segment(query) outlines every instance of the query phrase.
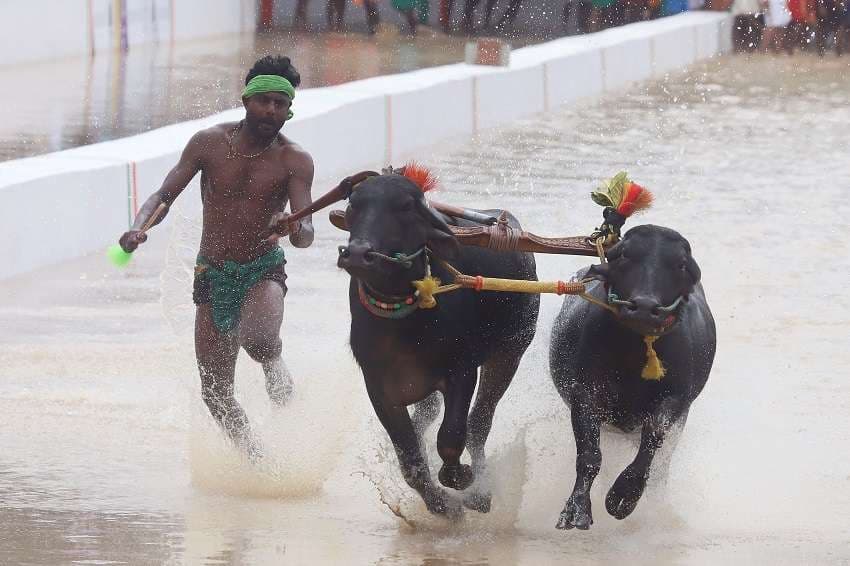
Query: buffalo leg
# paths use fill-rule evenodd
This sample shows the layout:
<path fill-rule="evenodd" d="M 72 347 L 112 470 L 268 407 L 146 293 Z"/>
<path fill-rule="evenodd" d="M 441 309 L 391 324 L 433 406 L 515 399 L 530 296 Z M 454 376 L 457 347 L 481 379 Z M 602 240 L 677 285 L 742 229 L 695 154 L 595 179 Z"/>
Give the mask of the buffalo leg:
<path fill-rule="evenodd" d="M 481 512 L 489 512 L 491 504 L 491 494 L 486 482 L 486 464 L 485 445 L 491 429 L 495 409 L 511 382 L 516 372 L 522 355 L 521 350 L 519 353 L 499 354 L 488 360 L 482 368 L 479 386 L 474 405 L 468 418 L 468 447 L 472 462 L 472 469 L 475 479 L 472 490 L 464 496 L 464 505 L 471 509 Z"/>
<path fill-rule="evenodd" d="M 418 492 L 431 513 L 457 517 L 462 513 L 461 504 L 448 497 L 445 491 L 435 485 L 431 478 L 427 462 L 423 457 L 419 447 L 419 441 L 407 408 L 402 405 L 394 405 L 385 399 L 376 395 L 370 389 L 369 394 L 377 416 L 390 437 L 396 451 L 403 476 L 408 485 Z"/>
<path fill-rule="evenodd" d="M 619 476 L 609 491 L 606 497 L 606 510 L 614 517 L 621 520 L 628 516 L 632 513 L 644 491 L 653 459 L 657 451 L 662 445 L 668 433 L 684 413 L 687 407 L 683 400 L 677 397 L 668 397 L 661 402 L 655 412 L 645 420 L 642 430 L 640 445 L 635 459 Z"/>
<path fill-rule="evenodd" d="M 439 429 L 437 441 L 439 455 L 444 462 L 438 476 L 440 481 L 444 486 L 459 490 L 464 490 L 472 484 L 474 477 L 471 467 L 460 463 L 460 459 L 465 447 L 467 432 L 467 423 L 470 403 L 475 388 L 477 373 L 477 368 L 472 366 L 450 377 L 445 394 L 445 411 L 443 421 Z"/>
<path fill-rule="evenodd" d="M 561 529 L 576 529 L 587 530 L 593 522 L 590 495 L 590 489 L 600 469 L 601 463 L 601 453 L 599 445 L 601 419 L 598 413 L 596 400 L 583 386 L 576 386 L 570 399 L 571 417 L 577 452 L 576 463 L 576 478 L 573 490 L 560 515 L 556 528 Z"/>
<path fill-rule="evenodd" d="M 414 410 L 412 416 L 412 422 L 420 446 L 420 450 L 424 460 L 427 462 L 427 451 L 423 436 L 428 427 L 434 422 L 439 414 L 441 406 L 441 398 L 439 392 L 435 391 L 427 397 L 414 405 Z"/>

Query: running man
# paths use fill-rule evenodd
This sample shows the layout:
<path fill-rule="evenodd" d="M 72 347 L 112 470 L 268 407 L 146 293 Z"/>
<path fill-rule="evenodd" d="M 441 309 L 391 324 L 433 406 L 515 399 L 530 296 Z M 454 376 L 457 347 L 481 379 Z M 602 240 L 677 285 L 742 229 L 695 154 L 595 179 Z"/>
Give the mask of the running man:
<path fill-rule="evenodd" d="M 118 240 L 124 251 L 133 252 L 147 237 L 139 231 L 161 203 L 170 206 L 199 171 L 203 209 L 203 230 L 195 273 L 193 300 L 196 304 L 195 347 L 204 403 L 228 435 L 253 461 L 262 456 L 260 445 L 250 428 L 245 413 L 234 397 L 234 370 L 240 346 L 263 367 L 269 399 L 282 406 L 292 392 L 292 379 L 281 357 L 282 343 L 280 336 L 286 291 L 283 250 L 277 240 L 287 235 L 294 247 L 310 247 L 315 234 L 309 217 L 290 223 L 284 210 L 288 202 L 293 213 L 310 205 L 314 166 L 310 155 L 279 132 L 292 113 L 291 106 L 300 77 L 288 58 L 267 56 L 257 61 L 247 75 L 242 100 L 246 113 L 242 122 L 220 124 L 193 135 L 176 166 L 167 175 L 160 189 L 144 203 L 131 229 Z"/>

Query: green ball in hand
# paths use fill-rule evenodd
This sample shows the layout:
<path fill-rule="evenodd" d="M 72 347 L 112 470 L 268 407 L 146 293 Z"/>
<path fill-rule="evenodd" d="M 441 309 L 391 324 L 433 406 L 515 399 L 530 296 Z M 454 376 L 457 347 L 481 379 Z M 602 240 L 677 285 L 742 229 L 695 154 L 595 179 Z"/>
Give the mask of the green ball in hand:
<path fill-rule="evenodd" d="M 120 245 L 116 244 L 109 247 L 107 251 L 107 256 L 114 265 L 118 267 L 125 267 L 130 261 L 133 255 L 123 250 Z"/>

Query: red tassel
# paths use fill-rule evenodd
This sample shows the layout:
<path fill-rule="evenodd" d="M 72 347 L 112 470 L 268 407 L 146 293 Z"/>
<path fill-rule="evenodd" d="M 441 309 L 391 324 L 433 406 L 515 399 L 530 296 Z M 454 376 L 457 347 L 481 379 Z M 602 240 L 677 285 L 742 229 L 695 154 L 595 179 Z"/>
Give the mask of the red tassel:
<path fill-rule="evenodd" d="M 617 212 L 626 217 L 628 217 L 637 212 L 647 209 L 651 206 L 653 200 L 653 196 L 651 192 L 633 182 L 629 182 L 626 188 L 624 196 L 622 200 L 617 208 Z"/>
<path fill-rule="evenodd" d="M 414 161 L 409 161 L 403 168 L 402 175 L 416 184 L 424 193 L 428 192 L 436 187 L 438 183 L 436 176 L 427 168 Z"/>

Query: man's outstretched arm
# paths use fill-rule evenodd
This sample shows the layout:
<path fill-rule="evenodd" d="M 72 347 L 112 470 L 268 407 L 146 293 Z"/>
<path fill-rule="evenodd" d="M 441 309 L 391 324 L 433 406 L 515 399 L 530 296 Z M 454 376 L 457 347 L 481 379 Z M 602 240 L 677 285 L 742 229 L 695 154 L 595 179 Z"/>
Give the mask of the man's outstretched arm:
<path fill-rule="evenodd" d="M 191 181 L 201 168 L 201 156 L 208 139 L 206 132 L 199 132 L 193 136 L 184 149 L 179 161 L 166 177 L 160 189 L 151 195 L 142 206 L 136 216 L 132 226 L 119 240 L 121 247 L 128 252 L 132 252 L 142 243 L 146 241 L 147 236 L 140 231 L 151 218 L 161 203 L 169 207 Z M 164 219 L 168 212 L 168 207 L 154 220 L 152 225 L 158 224 Z"/>

